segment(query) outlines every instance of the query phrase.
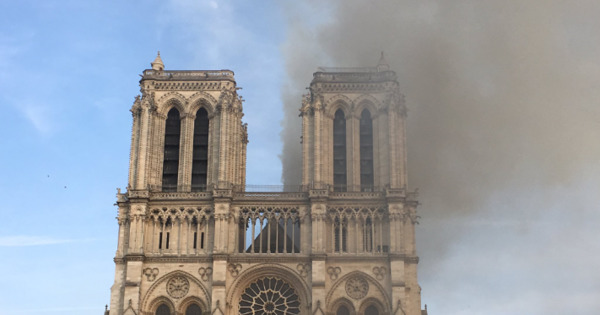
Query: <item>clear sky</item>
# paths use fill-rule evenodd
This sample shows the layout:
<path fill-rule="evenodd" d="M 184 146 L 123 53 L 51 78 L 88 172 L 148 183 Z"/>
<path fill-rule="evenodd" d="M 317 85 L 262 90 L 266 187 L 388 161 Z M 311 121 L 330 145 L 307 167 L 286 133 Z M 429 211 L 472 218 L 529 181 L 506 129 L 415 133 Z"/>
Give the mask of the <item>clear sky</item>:
<path fill-rule="evenodd" d="M 420 188 L 422 206 L 417 245 L 421 257 L 420 278 L 423 299 L 432 314 L 600 314 L 600 107 L 600 70 L 599 5 L 594 1 L 453 1 L 328 1 L 229 1 L 175 0 L 167 1 L 25 0 L 0 2 L 0 122 L 2 219 L 0 223 L 0 314 L 100 314 L 109 300 L 117 238 L 116 187 L 126 188 L 131 130 L 130 108 L 139 90 L 139 76 L 160 51 L 167 70 L 233 69 L 244 100 L 244 121 L 249 124 L 247 184 L 281 184 L 282 162 L 299 167 L 297 154 L 280 139 L 296 144 L 300 97 L 318 66 L 373 66 L 383 49 L 392 68 L 398 72 L 402 91 L 407 96 L 410 188 Z M 294 182 L 292 166 L 285 172 L 289 182 Z"/>

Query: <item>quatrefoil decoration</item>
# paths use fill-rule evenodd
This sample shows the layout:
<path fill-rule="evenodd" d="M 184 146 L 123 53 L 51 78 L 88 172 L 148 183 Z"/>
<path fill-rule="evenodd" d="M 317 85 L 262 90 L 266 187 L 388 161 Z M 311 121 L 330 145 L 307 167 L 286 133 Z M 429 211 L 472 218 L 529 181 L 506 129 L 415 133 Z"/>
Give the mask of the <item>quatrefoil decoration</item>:
<path fill-rule="evenodd" d="M 208 281 L 208 280 L 212 274 L 213 271 L 211 267 L 200 267 L 198 270 L 200 276 L 203 281 Z"/>

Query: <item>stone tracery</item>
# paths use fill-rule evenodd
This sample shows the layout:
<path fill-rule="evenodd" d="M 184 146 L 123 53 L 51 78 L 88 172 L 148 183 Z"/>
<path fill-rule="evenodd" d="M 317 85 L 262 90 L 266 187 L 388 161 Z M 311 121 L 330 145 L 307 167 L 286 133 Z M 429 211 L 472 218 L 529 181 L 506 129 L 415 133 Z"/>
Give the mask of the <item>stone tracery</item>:
<path fill-rule="evenodd" d="M 294 288 L 283 280 L 275 277 L 265 277 L 251 284 L 244 290 L 239 303 L 239 314 L 244 315 L 264 314 L 267 315 L 277 315 L 300 314 L 300 303 L 299 298 Z"/>

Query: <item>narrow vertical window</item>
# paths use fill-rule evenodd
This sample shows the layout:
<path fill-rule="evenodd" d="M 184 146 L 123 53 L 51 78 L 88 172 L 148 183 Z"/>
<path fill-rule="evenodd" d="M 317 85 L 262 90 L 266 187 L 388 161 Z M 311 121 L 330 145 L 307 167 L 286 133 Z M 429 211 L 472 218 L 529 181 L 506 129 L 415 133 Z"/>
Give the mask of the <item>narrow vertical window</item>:
<path fill-rule="evenodd" d="M 361 191 L 372 191 L 374 186 L 373 165 L 373 128 L 371 116 L 369 111 L 366 109 L 362 111 L 360 122 L 360 177 Z"/>
<path fill-rule="evenodd" d="M 179 159 L 180 133 L 180 117 L 178 109 L 173 108 L 168 113 L 165 125 L 164 157 L 163 164 L 162 191 L 177 191 Z"/>
<path fill-rule="evenodd" d="M 346 191 L 347 179 L 346 156 L 346 121 L 345 116 L 342 110 L 338 109 L 335 114 L 335 117 L 333 123 L 333 178 L 334 191 Z"/>
<path fill-rule="evenodd" d="M 370 217 L 365 220 L 364 224 L 363 235 L 363 248 L 365 252 L 369 252 L 373 251 L 373 225 L 372 220 Z"/>
<path fill-rule="evenodd" d="M 196 249 L 197 247 L 197 232 L 194 232 L 193 243 L 193 249 Z"/>
<path fill-rule="evenodd" d="M 159 237 L 158 248 L 161 249 L 162 249 L 162 245 L 163 233 L 161 232 L 159 232 Z"/>
<path fill-rule="evenodd" d="M 168 249 L 169 249 L 169 238 L 170 234 L 168 231 L 166 234 L 165 248 Z"/>
<path fill-rule="evenodd" d="M 208 113 L 204 108 L 200 108 L 197 112 L 194 124 L 193 153 L 192 178 L 192 191 L 205 191 L 207 184 L 208 149 L 209 124 Z"/>
<path fill-rule="evenodd" d="M 347 244 L 347 220 L 344 218 L 336 218 L 334 224 L 334 252 L 347 252 L 346 242 Z"/>
<path fill-rule="evenodd" d="M 204 249 L 204 234 L 205 236 L 204 232 L 201 232 L 200 248 Z"/>

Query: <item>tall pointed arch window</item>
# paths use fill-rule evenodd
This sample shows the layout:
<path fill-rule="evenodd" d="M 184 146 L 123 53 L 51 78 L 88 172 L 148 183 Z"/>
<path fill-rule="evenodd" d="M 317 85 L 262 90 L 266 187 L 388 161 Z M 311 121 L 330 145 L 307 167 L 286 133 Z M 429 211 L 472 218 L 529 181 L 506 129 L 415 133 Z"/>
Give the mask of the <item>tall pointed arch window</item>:
<path fill-rule="evenodd" d="M 370 112 L 366 109 L 361 112 L 360 124 L 360 179 L 361 191 L 372 191 L 374 186 L 373 163 L 373 125 Z"/>
<path fill-rule="evenodd" d="M 181 124 L 179 111 L 175 108 L 172 108 L 168 113 L 165 125 L 164 157 L 163 164 L 162 189 L 164 191 L 177 191 L 178 177 L 180 142 L 180 130 Z"/>
<path fill-rule="evenodd" d="M 207 187 L 208 150 L 209 124 L 208 114 L 205 108 L 201 108 L 197 111 L 194 126 L 193 151 L 192 180 L 192 191 L 205 191 Z"/>
<path fill-rule="evenodd" d="M 335 113 L 333 124 L 333 179 L 334 191 L 346 191 L 347 180 L 346 139 L 346 121 L 344 113 L 340 108 Z"/>

